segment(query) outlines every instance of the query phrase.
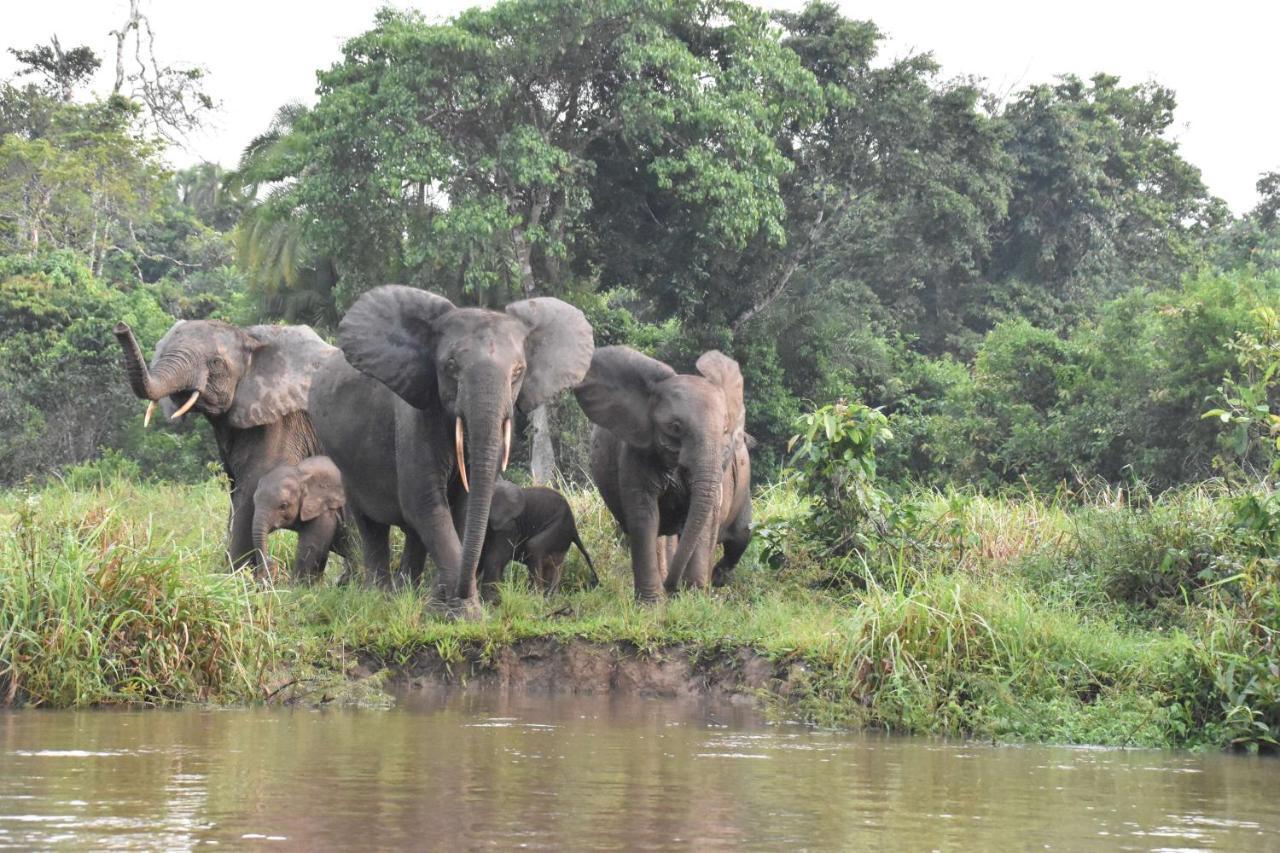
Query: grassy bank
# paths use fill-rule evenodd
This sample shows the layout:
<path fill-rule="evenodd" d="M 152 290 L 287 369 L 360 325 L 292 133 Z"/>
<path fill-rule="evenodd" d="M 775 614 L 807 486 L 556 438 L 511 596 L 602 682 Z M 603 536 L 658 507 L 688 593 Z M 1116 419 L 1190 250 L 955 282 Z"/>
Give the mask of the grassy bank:
<path fill-rule="evenodd" d="M 297 673 L 334 668 L 357 651 L 396 664 L 425 651 L 460 662 L 467 653 L 487 658 L 521 639 L 553 637 L 655 650 L 679 645 L 705 656 L 747 647 L 787 668 L 792 684 L 779 712 L 831 726 L 883 726 L 898 732 L 964 734 L 996 739 L 1164 746 L 1264 745 L 1280 735 L 1280 676 L 1274 639 L 1280 606 L 1275 566 L 1241 537 L 1238 498 L 1205 488 L 1145 501 L 1109 492 L 1057 500 L 928 494 L 914 496 L 911 535 L 838 572 L 795 544 L 772 549 L 753 544 L 732 588 L 643 608 L 632 603 L 627 555 L 596 495 L 584 491 L 572 496 L 583 534 L 604 579 L 600 589 L 568 591 L 548 601 L 529 591 L 517 571 L 482 623 L 449 623 L 429 614 L 416 594 L 333 588 L 262 590 L 223 571 L 220 539 L 226 499 L 218 482 L 188 487 L 115 483 L 75 490 L 58 485 L 0 495 L 0 702 L 66 706 L 122 702 L 242 702 L 262 699 Z M 792 492 L 777 487 L 762 494 L 758 515 L 772 537 L 805 511 Z M 292 536 L 281 534 L 273 546 L 286 557 Z"/>

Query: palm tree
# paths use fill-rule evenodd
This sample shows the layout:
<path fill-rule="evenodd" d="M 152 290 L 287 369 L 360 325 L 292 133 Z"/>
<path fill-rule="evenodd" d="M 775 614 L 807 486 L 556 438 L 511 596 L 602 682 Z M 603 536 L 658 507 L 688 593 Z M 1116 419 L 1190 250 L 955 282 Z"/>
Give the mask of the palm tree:
<path fill-rule="evenodd" d="M 280 107 L 267 130 L 247 143 L 237 168 L 226 175 L 223 184 L 248 200 L 236 228 L 237 263 L 245 273 L 250 290 L 259 296 L 264 313 L 271 317 L 329 327 L 335 326 L 338 318 L 332 290 L 338 278 L 332 259 L 318 255 L 306 242 L 304 212 L 299 206 L 293 191 L 296 178 L 306 166 L 305 106 L 293 102 Z"/>

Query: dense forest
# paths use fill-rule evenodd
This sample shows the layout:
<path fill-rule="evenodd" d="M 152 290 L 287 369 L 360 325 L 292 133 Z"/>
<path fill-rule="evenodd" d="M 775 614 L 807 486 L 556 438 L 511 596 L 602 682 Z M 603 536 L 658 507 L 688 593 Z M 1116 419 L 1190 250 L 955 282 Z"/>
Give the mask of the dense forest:
<path fill-rule="evenodd" d="M 1063 76 L 999 98 L 925 55 L 886 57 L 878 28 L 819 1 L 791 13 L 718 0 L 510 0 L 442 22 L 386 9 L 319 75 L 314 105 L 286 104 L 235 164 L 170 168 L 171 148 L 212 109 L 200 71 L 152 63 L 136 73 L 118 65 L 111 92 L 93 90 L 99 46 L 11 45 L 20 70 L 0 87 L 0 483 L 119 474 L 191 481 L 207 478 L 214 449 L 200 424 L 143 431 L 141 408 L 122 379 L 112 325 L 127 320 L 148 350 L 176 317 L 305 323 L 330 336 L 346 307 L 366 289 L 389 280 L 429 288 L 463 304 L 500 304 L 523 295 L 555 295 L 584 308 L 600 344 L 628 343 L 687 371 L 701 351 L 718 347 L 743 364 L 759 482 L 776 477 L 800 415 L 841 398 L 884 410 L 891 430 L 877 464 L 888 481 L 1047 488 L 1096 480 L 1162 489 L 1230 471 L 1264 470 L 1269 461 L 1268 412 L 1280 295 L 1280 172 L 1261 175 L 1257 208 L 1234 218 L 1172 139 L 1176 94 L 1157 83 Z M 581 478 L 587 420 L 565 399 L 551 413 L 560 469 Z M 114 40 L 153 48 L 136 6 Z"/>

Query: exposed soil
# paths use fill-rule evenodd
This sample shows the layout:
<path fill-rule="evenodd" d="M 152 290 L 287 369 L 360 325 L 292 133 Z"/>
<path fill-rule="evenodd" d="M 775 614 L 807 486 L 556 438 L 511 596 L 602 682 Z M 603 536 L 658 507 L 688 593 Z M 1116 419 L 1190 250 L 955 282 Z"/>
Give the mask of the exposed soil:
<path fill-rule="evenodd" d="M 674 698 L 701 697 L 734 702 L 755 702 L 762 692 L 786 697 L 805 675 L 804 666 L 797 663 L 776 663 L 747 648 L 710 654 L 692 647 L 672 646 L 650 651 L 619 644 L 593 644 L 582 640 L 529 639 L 500 650 L 492 660 L 485 660 L 478 649 L 467 649 L 461 662 L 446 663 L 434 649 L 421 652 L 407 664 L 395 665 L 371 657 L 363 658 L 361 667 L 367 674 L 387 669 L 387 686 L 417 687 L 443 685 L 530 692 L 594 694 L 611 693 Z"/>

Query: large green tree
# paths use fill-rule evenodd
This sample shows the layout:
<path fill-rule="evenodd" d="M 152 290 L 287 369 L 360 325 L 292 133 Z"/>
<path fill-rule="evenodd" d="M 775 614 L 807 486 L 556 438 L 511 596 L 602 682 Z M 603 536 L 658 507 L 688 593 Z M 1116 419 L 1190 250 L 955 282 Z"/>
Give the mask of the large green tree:
<path fill-rule="evenodd" d="M 819 90 L 794 53 L 783 48 L 765 13 L 737 2 L 510 0 L 486 10 L 472 9 L 445 23 L 429 23 L 416 14 L 380 11 L 374 29 L 346 43 L 343 61 L 320 75 L 320 101 L 272 149 L 283 168 L 265 202 L 300 222 L 311 251 L 333 259 L 341 277 L 340 298 L 348 301 L 369 285 L 396 279 L 423 284 L 467 301 L 500 304 L 517 295 L 565 294 L 596 279 L 594 258 L 615 239 L 606 229 L 589 228 L 585 213 L 622 188 L 599 181 L 599 175 L 640 175 L 679 220 L 669 226 L 696 232 L 708 246 L 740 251 L 760 235 L 780 244 L 786 210 L 779 184 L 791 165 L 778 144 L 783 128 L 817 109 Z"/>
<path fill-rule="evenodd" d="M 1173 91 L 1153 83 L 1124 87 L 1116 77 L 1098 73 L 1088 83 L 1068 75 L 1055 84 L 1035 85 L 1016 96 L 1001 114 L 1010 131 L 1009 151 L 1018 165 L 1013 195 L 986 275 L 994 281 L 1018 280 L 1069 306 L 1090 306 L 1135 284 L 1170 283 L 1197 266 L 1207 236 L 1227 218 L 1225 204 L 1208 193 L 1198 169 L 1184 159 L 1168 133 L 1177 103 Z"/>

